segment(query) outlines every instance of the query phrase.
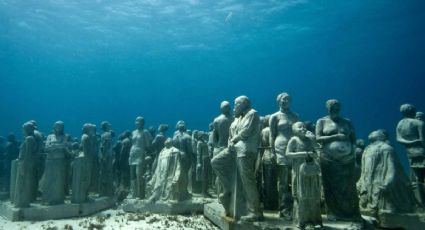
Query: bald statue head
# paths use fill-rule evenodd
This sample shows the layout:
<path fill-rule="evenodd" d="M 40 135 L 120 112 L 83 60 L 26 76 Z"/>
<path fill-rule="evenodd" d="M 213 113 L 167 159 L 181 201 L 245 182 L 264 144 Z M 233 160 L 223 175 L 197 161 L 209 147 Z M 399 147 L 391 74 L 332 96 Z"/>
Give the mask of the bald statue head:
<path fill-rule="evenodd" d="M 220 110 L 222 114 L 226 115 L 230 115 L 231 111 L 230 104 L 228 101 L 225 101 L 221 102 L 220 106 Z"/>
<path fill-rule="evenodd" d="M 234 111 L 235 117 L 238 117 L 247 112 L 251 109 L 251 103 L 248 97 L 243 95 L 238 97 L 235 100 Z"/>

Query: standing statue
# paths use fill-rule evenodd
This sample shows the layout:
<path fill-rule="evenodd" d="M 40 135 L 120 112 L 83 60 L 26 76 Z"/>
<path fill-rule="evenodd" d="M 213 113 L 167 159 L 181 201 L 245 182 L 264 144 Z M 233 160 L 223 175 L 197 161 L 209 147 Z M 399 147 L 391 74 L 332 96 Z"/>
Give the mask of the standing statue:
<path fill-rule="evenodd" d="M 321 209 L 320 205 L 321 197 L 320 172 L 320 167 L 313 159 L 317 157 L 314 133 L 308 131 L 303 122 L 297 122 L 291 126 L 292 128 L 294 136 L 290 138 L 286 151 L 286 156 L 292 160 L 292 193 L 294 200 L 294 219 L 297 225 L 300 229 L 304 229 L 308 225 L 315 226 L 319 225 L 322 226 Z"/>
<path fill-rule="evenodd" d="M 103 130 L 103 134 L 101 136 L 100 149 L 99 164 L 100 168 L 99 175 L 99 196 L 112 196 L 114 193 L 113 176 L 112 172 L 113 150 L 112 151 L 114 134 L 111 128 L 110 122 L 104 121 L 101 124 L 101 129 Z"/>
<path fill-rule="evenodd" d="M 12 133 L 7 136 L 7 142 L 5 150 L 5 176 L 6 180 L 5 184 L 5 188 L 10 190 L 11 176 L 11 167 L 12 161 L 18 158 L 19 154 L 19 143 L 16 139 L 16 136 Z"/>
<path fill-rule="evenodd" d="M 211 163 L 214 170 L 222 185 L 223 191 L 219 196 L 219 200 L 223 205 L 226 211 L 226 215 L 229 215 L 229 206 L 233 187 L 229 172 L 232 166 L 232 162 L 236 161 L 237 171 L 241 179 L 242 187 L 248 210 L 248 214 L 241 217 L 241 221 L 256 221 L 264 219 L 260 205 L 259 194 L 257 189 L 255 175 L 254 173 L 260 138 L 260 131 L 259 116 L 255 110 L 251 106 L 250 100 L 245 96 L 240 96 L 235 99 L 235 106 L 234 110 L 236 118 L 231 125 L 229 136 L 228 150 L 221 152 L 212 159 Z"/>
<path fill-rule="evenodd" d="M 155 137 L 152 143 L 153 155 L 154 159 L 152 167 L 152 174 L 154 173 L 157 165 L 158 156 L 161 151 L 164 147 L 165 143 L 165 141 L 167 138 L 166 133 L 169 127 L 167 124 L 160 124 L 158 128 L 158 133 Z"/>
<path fill-rule="evenodd" d="M 277 102 L 279 106 L 279 111 L 271 115 L 269 127 L 270 127 L 270 134 L 271 138 L 270 142 L 273 152 L 276 156 L 278 183 L 280 202 L 280 216 L 288 220 L 292 220 L 292 213 L 293 201 L 290 188 L 291 168 L 291 162 L 285 156 L 287 145 L 290 139 L 293 135 L 292 130 L 292 125 L 299 120 L 298 115 L 290 111 L 291 99 L 290 95 L 285 92 L 277 95 Z"/>
<path fill-rule="evenodd" d="M 166 201 L 180 201 L 185 200 L 185 192 L 184 187 L 181 186 L 182 179 L 181 162 L 181 158 L 183 154 L 179 149 L 173 147 L 173 142 L 171 138 L 167 138 L 165 142 L 165 146 L 158 156 L 158 161 L 156 169 L 153 175 L 152 179 L 149 183 L 153 189 L 152 194 L 148 200 L 148 203 L 153 203 L 159 200 Z"/>
<path fill-rule="evenodd" d="M 80 203 L 84 203 L 88 201 L 89 186 L 90 186 L 91 181 L 92 161 L 93 143 L 91 143 L 94 138 L 90 138 L 94 135 L 93 133 L 92 124 L 85 123 L 82 129 L 81 146 L 81 150 L 74 160 L 72 166 L 72 187 L 71 202 L 79 204 Z"/>
<path fill-rule="evenodd" d="M 64 202 L 65 196 L 65 189 L 69 188 L 66 185 L 67 181 L 66 164 L 66 159 L 70 155 L 69 148 L 68 138 L 64 131 L 64 123 L 61 121 L 56 121 L 53 127 L 53 133 L 49 135 L 46 140 L 46 144 L 45 148 L 46 156 L 45 164 L 44 173 L 40 182 L 40 190 L 42 193 L 42 199 L 43 203 L 50 205 L 61 204 Z"/>
<path fill-rule="evenodd" d="M 331 220 L 361 221 L 356 188 L 355 157 L 355 140 L 356 142 L 355 132 L 351 122 L 347 119 L 340 117 L 341 103 L 336 100 L 332 99 L 325 102 L 329 115 L 318 120 L 316 127 L 316 140 L 321 146 L 320 162 L 325 200 L 327 211 L 327 218 Z"/>
<path fill-rule="evenodd" d="M 410 163 L 410 165 L 416 177 L 414 181 L 417 183 L 419 198 L 422 204 L 425 205 L 425 193 L 424 189 L 425 177 L 425 153 L 424 126 L 424 122 L 418 119 L 415 119 L 416 113 L 416 109 L 413 105 L 407 104 L 403 104 L 400 108 L 400 112 L 402 113 L 403 119 L 399 121 L 396 130 L 397 141 L 405 146 Z"/>
<path fill-rule="evenodd" d="M 130 190 L 133 198 L 145 199 L 145 165 L 146 164 L 145 159 L 147 152 L 151 145 L 151 140 L 150 135 L 147 130 L 144 129 L 144 118 L 139 116 L 135 121 L 136 130 L 133 131 L 132 136 L 132 146 L 130 152 L 129 158 L 130 172 Z"/>
<path fill-rule="evenodd" d="M 211 177 L 211 162 L 208 149 L 208 141 L 209 137 L 208 133 L 199 131 L 198 135 L 197 148 L 197 153 L 196 176 L 196 181 L 200 183 L 201 183 L 201 190 L 203 196 L 206 197 L 211 197 L 211 196 L 208 191 Z"/>
<path fill-rule="evenodd" d="M 270 115 L 264 116 L 263 124 L 263 128 L 261 132 L 261 142 L 260 151 L 262 151 L 263 177 L 263 187 L 262 185 L 263 193 L 263 199 L 264 209 L 269 210 L 276 210 L 278 207 L 279 201 L 278 197 L 277 180 L 276 156 L 272 153 L 270 142 L 270 129 L 269 125 Z"/>
<path fill-rule="evenodd" d="M 211 134 L 212 158 L 216 156 L 222 152 L 227 150 L 229 135 L 230 126 L 234 120 L 234 118 L 231 114 L 230 102 L 226 101 L 222 101 L 220 105 L 220 109 L 221 113 L 218 117 L 215 118 L 212 124 L 213 129 Z M 220 189 L 221 182 L 219 182 L 219 179 L 214 172 L 216 179 L 215 183 L 218 194 L 221 192 L 221 187 Z"/>
<path fill-rule="evenodd" d="M 38 186 L 39 186 L 39 182 L 44 174 L 44 170 L 46 158 L 46 154 L 44 150 L 44 134 L 38 130 L 37 122 L 34 120 L 32 120 L 28 122 L 31 123 L 34 127 L 34 136 L 36 143 L 36 158 L 33 163 L 35 168 L 35 172 L 31 176 L 36 177 L 30 181 L 34 182 L 33 183 L 32 188 L 33 186 L 32 192 L 31 201 L 35 201 L 37 197 L 39 189 Z"/>
<path fill-rule="evenodd" d="M 190 198 L 191 196 L 188 191 L 189 175 L 188 175 L 194 158 L 195 158 L 194 154 L 192 151 L 191 140 L 191 136 L 188 134 L 186 132 L 185 122 L 181 120 L 177 122 L 176 128 L 176 132 L 174 133 L 173 142 L 174 147 L 180 150 L 183 154 L 181 158 L 181 184 L 183 192 L 182 196 L 186 199 Z"/>
<path fill-rule="evenodd" d="M 128 161 L 131 147 L 132 146 L 131 139 L 131 132 L 129 131 L 125 131 L 119 135 L 119 140 L 115 146 L 116 150 L 115 151 L 115 161 L 114 163 L 117 174 L 117 183 L 119 187 L 128 189 L 130 185 L 130 169 Z"/>
<path fill-rule="evenodd" d="M 387 132 L 384 130 L 379 130 L 371 132 L 368 138 L 370 143 L 365 150 L 362 159 L 361 179 L 357 182 L 357 187 L 360 198 L 360 206 L 373 216 L 377 217 L 380 212 L 384 211 L 392 213 L 404 213 L 414 211 L 416 203 L 413 193 L 411 182 L 405 173 L 393 147 L 388 142 Z"/>
<path fill-rule="evenodd" d="M 34 186 L 35 182 L 33 181 L 37 178 L 34 177 L 35 171 L 35 166 L 34 162 L 37 157 L 37 146 L 36 139 L 34 133 L 35 128 L 33 124 L 28 122 L 23 125 L 23 133 L 25 138 L 21 146 L 17 162 L 15 181 L 11 181 L 11 183 L 14 183 L 14 188 L 12 194 L 11 194 L 13 198 L 12 202 L 16 208 L 23 208 L 28 207 L 32 199 L 34 192 L 35 187 Z"/>

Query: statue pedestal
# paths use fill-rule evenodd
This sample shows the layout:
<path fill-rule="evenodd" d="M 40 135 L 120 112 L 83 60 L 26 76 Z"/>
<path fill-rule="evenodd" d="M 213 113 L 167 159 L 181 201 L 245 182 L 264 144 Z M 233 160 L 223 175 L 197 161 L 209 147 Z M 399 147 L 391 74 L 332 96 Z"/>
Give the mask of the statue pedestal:
<path fill-rule="evenodd" d="M 376 224 L 381 228 L 398 229 L 421 230 L 425 229 L 425 213 L 421 212 L 413 213 L 407 213 L 401 214 L 391 213 L 383 211 L 379 213 L 375 220 L 376 220 Z M 365 213 L 361 212 L 365 215 L 368 216 L 368 213 Z"/>
<path fill-rule="evenodd" d="M 158 201 L 155 203 L 147 203 L 146 200 L 134 199 L 125 199 L 121 207 L 124 212 L 148 212 L 160 214 L 178 215 L 187 214 L 202 213 L 204 209 L 204 204 L 209 203 L 214 201 L 210 198 L 192 197 L 193 198 L 183 201 L 179 202 L 169 201 L 168 202 Z"/>
<path fill-rule="evenodd" d="M 221 229 L 224 230 L 266 230 L 275 229 L 296 230 L 300 230 L 293 223 L 292 221 L 287 221 L 282 218 L 279 218 L 279 212 L 264 212 L 264 221 L 258 222 L 242 222 L 230 217 L 225 217 L 225 211 L 222 205 L 216 202 L 213 203 L 205 204 L 204 209 L 204 216 Z M 351 222 L 333 221 L 331 222 L 326 220 L 326 216 L 322 216 L 324 225 L 323 229 L 344 230 L 357 229 Z M 365 223 L 364 230 L 369 230 L 375 229 L 372 224 Z"/>
<path fill-rule="evenodd" d="M 70 201 L 68 201 L 64 204 L 48 206 L 42 205 L 38 203 L 31 203 L 31 206 L 28 208 L 15 208 L 9 201 L 5 202 L 0 202 L 0 215 L 11 221 L 39 221 L 57 219 L 61 219 L 75 217 L 87 216 L 112 207 L 115 206 L 116 199 L 112 197 L 99 197 L 101 198 L 96 198 L 89 202 L 81 204 L 76 204 L 66 203 Z"/>

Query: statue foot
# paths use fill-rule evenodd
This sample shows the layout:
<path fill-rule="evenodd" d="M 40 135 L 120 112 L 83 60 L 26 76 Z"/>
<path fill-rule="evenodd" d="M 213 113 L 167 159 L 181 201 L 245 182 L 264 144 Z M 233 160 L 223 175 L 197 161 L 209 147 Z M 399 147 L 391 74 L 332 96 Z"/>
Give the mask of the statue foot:
<path fill-rule="evenodd" d="M 283 218 L 288 221 L 292 221 L 292 215 L 291 211 L 287 210 L 282 210 L 281 212 L 280 210 L 279 216 Z"/>
<path fill-rule="evenodd" d="M 260 221 L 264 220 L 264 216 L 260 213 L 260 214 L 249 213 L 248 215 L 244 216 L 243 215 L 240 219 L 240 221 L 245 222 L 251 222 Z"/>

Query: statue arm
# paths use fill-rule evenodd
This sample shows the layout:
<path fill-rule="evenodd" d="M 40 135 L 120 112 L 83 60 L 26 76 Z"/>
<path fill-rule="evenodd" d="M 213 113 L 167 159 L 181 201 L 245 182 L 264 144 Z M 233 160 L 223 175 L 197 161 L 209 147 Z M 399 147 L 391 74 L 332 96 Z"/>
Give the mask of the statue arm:
<path fill-rule="evenodd" d="M 269 138 L 270 144 L 271 149 L 274 154 L 275 151 L 275 140 L 277 136 L 277 124 L 278 122 L 276 117 L 272 115 L 269 122 L 270 132 Z"/>

